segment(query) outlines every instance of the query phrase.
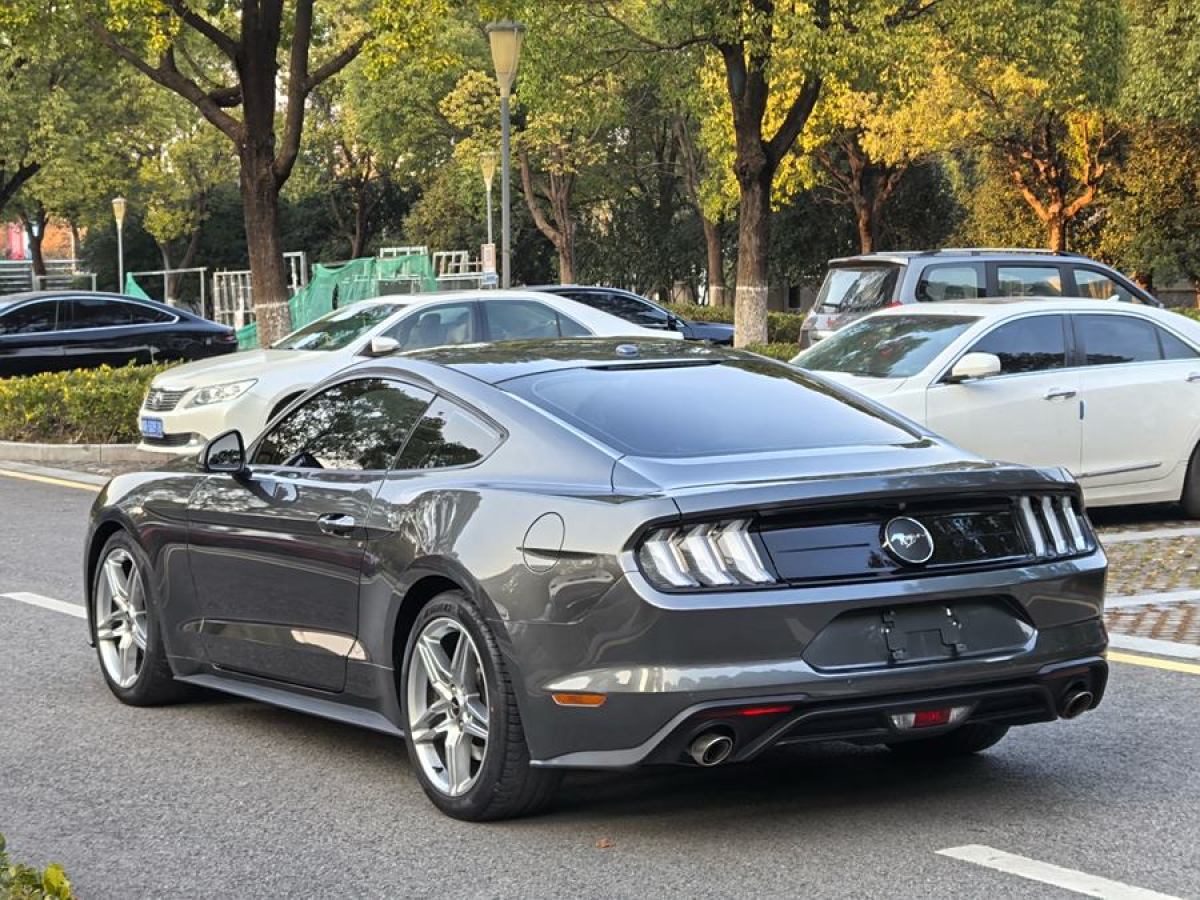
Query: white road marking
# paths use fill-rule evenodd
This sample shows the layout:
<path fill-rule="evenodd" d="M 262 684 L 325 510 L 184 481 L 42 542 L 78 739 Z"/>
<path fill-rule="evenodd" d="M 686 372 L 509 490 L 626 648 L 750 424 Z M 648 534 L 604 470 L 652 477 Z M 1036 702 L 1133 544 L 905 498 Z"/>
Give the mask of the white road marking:
<path fill-rule="evenodd" d="M 965 845 L 936 851 L 938 854 L 1082 894 L 1107 900 L 1179 900 L 1179 898 L 1115 881 L 998 850 L 984 845 Z"/>
<path fill-rule="evenodd" d="M 79 604 L 65 602 L 38 594 L 26 592 L 13 592 L 0 594 L 0 596 L 30 605 L 80 618 L 87 618 L 87 613 L 85 607 Z"/>

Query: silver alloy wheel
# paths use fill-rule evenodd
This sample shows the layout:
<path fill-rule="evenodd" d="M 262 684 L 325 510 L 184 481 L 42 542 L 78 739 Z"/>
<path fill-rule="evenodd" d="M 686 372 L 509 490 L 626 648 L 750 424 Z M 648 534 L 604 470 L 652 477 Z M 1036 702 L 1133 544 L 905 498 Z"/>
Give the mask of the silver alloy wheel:
<path fill-rule="evenodd" d="M 94 618 L 96 625 L 96 640 L 103 666 L 109 678 L 120 688 L 129 688 L 136 682 L 144 663 L 146 650 L 146 611 L 145 596 L 141 578 L 132 555 L 123 548 L 115 548 L 103 560 L 94 599 Z"/>
<path fill-rule="evenodd" d="M 443 793 L 451 797 L 460 796 L 469 790 L 477 780 L 484 761 L 488 739 L 488 697 L 486 679 L 477 646 L 460 622 L 448 617 L 440 617 L 428 623 L 417 637 L 409 667 L 406 689 L 408 727 L 419 762 L 427 778 Z"/>

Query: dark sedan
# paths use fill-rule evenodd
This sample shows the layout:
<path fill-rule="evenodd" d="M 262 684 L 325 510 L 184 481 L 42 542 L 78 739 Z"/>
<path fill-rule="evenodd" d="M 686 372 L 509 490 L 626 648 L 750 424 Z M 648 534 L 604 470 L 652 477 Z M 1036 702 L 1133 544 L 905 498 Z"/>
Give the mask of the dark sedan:
<path fill-rule="evenodd" d="M 178 308 L 116 294 L 77 292 L 32 292 L 0 296 L 0 377 L 61 370 L 196 359 L 237 351 L 237 339 L 233 330 Z"/>
<path fill-rule="evenodd" d="M 948 757 L 986 750 L 1012 726 L 1075 717 L 1100 703 L 1107 677 L 1102 609 L 1106 562 L 1084 515 L 1078 488 L 1064 472 L 980 461 L 861 398 L 800 371 L 753 354 L 669 341 L 584 340 L 464 346 L 367 361 L 344 370 L 290 405 L 248 449 L 236 431 L 214 438 L 197 464 L 115 477 L 95 503 L 84 556 L 91 635 L 108 686 L 123 703 L 150 706 L 207 687 L 405 737 L 416 775 L 434 804 L 453 817 L 476 820 L 527 814 L 545 804 L 563 770 L 747 761 L 778 745 L 835 739 L 888 745 L 900 753 Z"/>
<path fill-rule="evenodd" d="M 721 345 L 731 346 L 734 338 L 734 326 L 730 324 L 692 321 L 633 292 L 613 287 L 569 285 L 544 285 L 528 289 L 565 297 L 647 328 L 678 331 L 686 340 L 706 341 Z"/>

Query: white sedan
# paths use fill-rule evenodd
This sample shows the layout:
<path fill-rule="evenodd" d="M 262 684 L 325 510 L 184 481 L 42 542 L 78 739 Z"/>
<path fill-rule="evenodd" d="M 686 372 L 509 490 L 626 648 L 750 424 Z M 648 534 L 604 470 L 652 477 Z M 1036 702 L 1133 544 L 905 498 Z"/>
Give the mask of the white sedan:
<path fill-rule="evenodd" d="M 143 449 L 183 454 L 194 453 L 211 437 L 235 427 L 251 440 L 272 417 L 314 384 L 365 356 L 474 342 L 570 337 L 613 336 L 682 338 L 678 333 L 647 329 L 565 298 L 528 291 L 470 291 L 422 295 L 402 295 L 363 301 L 332 312 L 290 334 L 268 349 L 247 351 L 174 367 L 154 379 L 138 415 Z"/>
<path fill-rule="evenodd" d="M 941 303 L 890 308 L 863 319 L 797 356 L 793 363 L 853 389 L 897 411 L 983 457 L 1039 466 L 1064 466 L 1079 480 L 1088 502 L 1097 506 L 1181 501 L 1188 516 L 1200 518 L 1200 323 L 1168 310 L 1099 301 L 1050 299 L 1018 302 Z"/>

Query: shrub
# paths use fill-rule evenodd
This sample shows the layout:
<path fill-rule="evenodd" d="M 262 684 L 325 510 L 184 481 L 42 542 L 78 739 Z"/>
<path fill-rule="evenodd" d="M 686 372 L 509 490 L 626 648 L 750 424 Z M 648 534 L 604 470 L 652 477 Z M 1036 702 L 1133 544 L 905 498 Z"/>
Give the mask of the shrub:
<path fill-rule="evenodd" d="M 765 344 L 749 344 L 744 349 L 759 354 L 787 362 L 797 355 L 799 348 L 797 344 L 793 343 L 772 342 Z"/>
<path fill-rule="evenodd" d="M 1178 308 L 1173 310 L 1185 316 L 1196 320 L 1200 320 L 1200 308 L 1196 308 Z"/>
<path fill-rule="evenodd" d="M 100 443 L 128 443 L 138 440 L 137 414 L 151 379 L 166 369 L 166 365 L 130 366 L 117 369 L 109 367 L 32 375 L 0 380 L 0 440 L 36 442 Z"/>
<path fill-rule="evenodd" d="M 54 864 L 48 866 L 43 870 L 10 861 L 8 856 L 4 837 L 0 833 L 0 900 L 71 900 L 74 896 L 69 882 L 61 866 Z"/>
<path fill-rule="evenodd" d="M 768 312 L 768 342 L 773 343 L 798 343 L 804 316 L 790 313 Z M 685 318 L 697 321 L 734 324 L 734 307 L 719 307 L 684 304 L 673 304 L 670 308 Z"/>

